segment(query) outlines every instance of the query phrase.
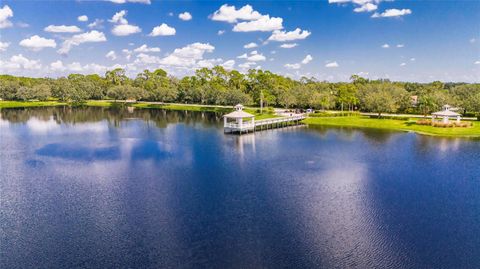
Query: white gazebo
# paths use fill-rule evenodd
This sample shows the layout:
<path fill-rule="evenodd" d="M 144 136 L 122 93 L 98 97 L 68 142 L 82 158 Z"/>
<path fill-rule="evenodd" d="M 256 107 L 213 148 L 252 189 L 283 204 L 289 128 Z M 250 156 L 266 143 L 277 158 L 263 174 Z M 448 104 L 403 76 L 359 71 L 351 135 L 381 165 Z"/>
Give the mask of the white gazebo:
<path fill-rule="evenodd" d="M 247 112 L 243 111 L 244 105 L 238 104 L 233 108 L 236 110 L 228 114 L 224 115 L 224 128 L 225 132 L 240 132 L 240 133 L 249 131 L 254 130 L 255 126 L 255 116 Z"/>
<path fill-rule="evenodd" d="M 445 123 L 449 123 L 449 119 L 452 118 L 456 119 L 456 122 L 460 122 L 461 118 L 461 115 L 453 111 L 452 107 L 448 105 L 444 105 L 442 111 L 440 111 L 432 113 L 432 122 L 433 122 L 438 118 L 442 118 L 442 122 Z"/>

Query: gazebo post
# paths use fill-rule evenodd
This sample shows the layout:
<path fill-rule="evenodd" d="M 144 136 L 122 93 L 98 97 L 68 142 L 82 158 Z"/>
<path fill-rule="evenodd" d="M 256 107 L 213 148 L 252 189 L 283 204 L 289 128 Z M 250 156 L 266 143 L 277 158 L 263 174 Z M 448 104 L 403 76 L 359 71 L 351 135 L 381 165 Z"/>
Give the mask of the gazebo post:
<path fill-rule="evenodd" d="M 455 119 L 456 119 L 457 122 L 460 122 L 461 118 L 461 115 L 451 110 L 455 110 L 448 105 L 444 105 L 443 107 L 443 111 L 440 111 L 432 113 L 432 124 L 433 126 L 436 118 L 440 118 L 443 120 L 441 120 L 443 124 L 448 124 L 450 120 L 450 118 Z"/>
<path fill-rule="evenodd" d="M 230 131 L 231 132 L 237 132 L 241 134 L 245 131 L 248 133 L 249 128 L 251 128 L 250 124 L 254 124 L 254 115 L 251 114 L 243 111 L 243 105 L 239 104 L 234 107 L 235 111 L 231 112 L 231 113 L 224 115 L 224 127 L 225 129 Z M 235 124 L 229 124 L 227 119 L 231 119 L 235 120 Z M 243 118 L 247 119 L 245 123 L 247 124 L 244 124 Z"/>

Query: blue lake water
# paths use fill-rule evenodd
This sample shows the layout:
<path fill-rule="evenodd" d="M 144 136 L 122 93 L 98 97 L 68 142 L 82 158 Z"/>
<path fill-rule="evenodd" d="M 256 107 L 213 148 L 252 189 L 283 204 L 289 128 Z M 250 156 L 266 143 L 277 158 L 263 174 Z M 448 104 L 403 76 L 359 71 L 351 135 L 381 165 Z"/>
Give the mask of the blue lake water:
<path fill-rule="evenodd" d="M 52 108 L 21 110 L 1 110 L 0 126 L 0 268 L 314 268 L 480 268 L 480 140 L 436 138 L 407 133 L 366 130 L 295 127 L 265 131 L 242 136 L 224 135 L 220 114 L 147 110 L 127 110 Z"/>

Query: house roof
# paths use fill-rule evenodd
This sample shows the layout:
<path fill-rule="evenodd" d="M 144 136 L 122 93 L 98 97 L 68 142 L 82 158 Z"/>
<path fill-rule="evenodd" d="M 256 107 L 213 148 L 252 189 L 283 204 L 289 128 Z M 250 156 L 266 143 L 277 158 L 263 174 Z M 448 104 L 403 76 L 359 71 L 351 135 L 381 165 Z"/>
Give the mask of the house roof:
<path fill-rule="evenodd" d="M 250 118 L 254 117 L 254 115 L 240 110 L 238 111 L 234 111 L 228 114 L 224 115 L 224 117 L 231 118 L 237 118 L 235 119 L 242 118 Z"/>
<path fill-rule="evenodd" d="M 452 111 L 446 110 L 442 111 L 432 113 L 432 115 L 445 117 L 446 116 L 451 117 L 455 117 L 460 116 L 460 114 Z"/>

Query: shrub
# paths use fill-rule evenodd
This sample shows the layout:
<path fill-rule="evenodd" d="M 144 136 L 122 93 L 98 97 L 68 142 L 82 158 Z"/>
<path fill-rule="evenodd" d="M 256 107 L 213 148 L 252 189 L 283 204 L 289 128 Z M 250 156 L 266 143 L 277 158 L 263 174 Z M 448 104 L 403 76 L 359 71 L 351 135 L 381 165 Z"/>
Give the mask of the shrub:
<path fill-rule="evenodd" d="M 473 117 L 477 116 L 477 114 L 473 112 L 465 112 L 467 113 L 463 113 L 463 117 Z"/>
<path fill-rule="evenodd" d="M 342 112 L 344 113 L 338 112 L 314 112 L 316 113 L 311 113 L 310 112 L 309 117 L 335 117 L 352 116 L 360 116 L 360 113 L 358 112 Z"/>
<path fill-rule="evenodd" d="M 418 125 L 432 125 L 432 124 L 431 120 L 423 119 L 421 120 L 419 120 L 415 123 Z"/>
<path fill-rule="evenodd" d="M 433 124 L 431 120 L 427 120 L 423 119 L 425 120 L 419 120 L 415 123 L 418 125 L 430 125 L 434 127 L 445 128 L 459 127 L 464 128 L 473 126 L 471 122 L 450 122 L 446 123 L 440 122 L 433 122 Z"/>
<path fill-rule="evenodd" d="M 372 115 L 368 117 L 371 117 L 369 118 L 376 119 L 390 119 L 397 120 L 408 121 L 409 119 L 409 117 L 395 116 L 384 116 Z"/>

